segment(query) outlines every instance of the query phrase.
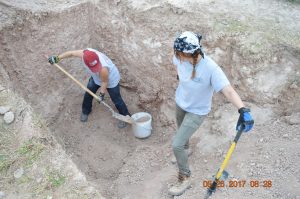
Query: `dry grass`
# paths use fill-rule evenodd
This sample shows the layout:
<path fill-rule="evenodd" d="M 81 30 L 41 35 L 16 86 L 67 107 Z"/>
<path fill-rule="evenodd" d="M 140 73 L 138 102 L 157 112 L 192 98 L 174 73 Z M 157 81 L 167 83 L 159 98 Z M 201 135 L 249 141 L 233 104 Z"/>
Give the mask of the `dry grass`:
<path fill-rule="evenodd" d="M 77 175 L 78 169 L 69 165 L 73 162 L 68 161 L 68 157 L 60 150 L 62 150 L 52 137 L 48 135 L 47 123 L 43 119 L 41 115 L 32 113 L 30 108 L 25 101 L 13 93 L 8 91 L 2 91 L 0 94 L 0 105 L 7 105 L 13 107 L 12 110 L 17 117 L 13 123 L 9 125 L 5 124 L 2 118 L 0 118 L 0 190 L 6 193 L 7 197 L 28 198 L 75 198 L 102 198 L 100 194 L 86 183 L 84 177 L 75 183 L 72 178 Z M 22 137 L 21 133 L 24 123 L 25 117 L 28 117 L 28 112 L 31 122 L 26 130 L 35 132 L 30 139 Z M 25 171 L 17 178 L 13 175 L 19 169 Z"/>

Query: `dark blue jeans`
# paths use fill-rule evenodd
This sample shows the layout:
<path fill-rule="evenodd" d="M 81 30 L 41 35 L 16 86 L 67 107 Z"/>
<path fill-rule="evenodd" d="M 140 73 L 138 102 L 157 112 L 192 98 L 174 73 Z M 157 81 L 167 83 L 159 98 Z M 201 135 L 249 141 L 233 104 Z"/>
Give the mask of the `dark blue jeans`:
<path fill-rule="evenodd" d="M 116 87 L 112 88 L 107 88 L 108 94 L 109 92 L 110 97 L 114 104 L 120 114 L 125 116 L 128 115 L 132 116 L 131 115 L 128 111 L 127 107 L 120 94 L 120 88 L 119 83 Z M 86 92 L 84 95 L 84 97 L 82 105 L 82 111 L 83 113 L 88 115 L 90 113 L 92 109 L 92 105 L 93 97 L 89 94 Z M 96 84 L 95 83 L 92 77 L 91 77 L 86 87 L 94 93 L 96 93 L 100 86 Z"/>

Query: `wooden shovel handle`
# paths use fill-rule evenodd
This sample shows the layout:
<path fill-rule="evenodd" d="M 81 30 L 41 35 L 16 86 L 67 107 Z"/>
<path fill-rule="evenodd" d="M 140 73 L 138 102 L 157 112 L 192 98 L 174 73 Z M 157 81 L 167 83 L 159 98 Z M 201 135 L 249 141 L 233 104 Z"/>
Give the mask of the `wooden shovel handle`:
<path fill-rule="evenodd" d="M 87 92 L 97 100 L 100 100 L 99 96 L 98 96 L 92 92 L 92 91 L 87 88 L 80 82 L 65 70 L 60 66 L 58 64 L 54 63 L 53 65 L 57 67 L 59 69 L 64 73 L 76 83 L 83 89 Z"/>

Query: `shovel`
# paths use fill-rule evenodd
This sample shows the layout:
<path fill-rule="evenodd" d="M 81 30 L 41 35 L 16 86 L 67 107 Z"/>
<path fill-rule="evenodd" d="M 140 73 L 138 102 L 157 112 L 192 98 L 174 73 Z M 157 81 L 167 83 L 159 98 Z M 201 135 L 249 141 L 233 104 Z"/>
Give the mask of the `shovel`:
<path fill-rule="evenodd" d="M 205 196 L 204 199 L 208 199 L 212 194 L 213 193 L 215 192 L 219 181 L 222 180 L 224 181 L 225 180 L 228 178 L 229 174 L 226 170 L 225 172 L 225 167 L 226 167 L 231 156 L 242 133 L 244 129 L 243 126 L 237 133 L 235 137 L 233 142 L 232 143 L 220 168 L 217 173 L 213 182 L 210 187 L 209 187 Z"/>
<path fill-rule="evenodd" d="M 81 83 L 65 70 L 60 66 L 58 64 L 54 63 L 53 65 L 55 66 L 68 76 L 70 78 L 83 89 L 87 92 L 98 101 L 100 101 L 100 100 L 99 96 L 98 96 L 91 91 L 87 88 Z M 115 112 L 109 105 L 102 101 L 101 104 L 102 104 L 107 107 L 112 114 L 112 118 L 113 117 L 117 119 L 125 122 L 131 124 L 135 123 L 134 119 L 129 116 L 130 115 L 125 116 Z M 47 56 L 46 57 L 47 59 Z"/>

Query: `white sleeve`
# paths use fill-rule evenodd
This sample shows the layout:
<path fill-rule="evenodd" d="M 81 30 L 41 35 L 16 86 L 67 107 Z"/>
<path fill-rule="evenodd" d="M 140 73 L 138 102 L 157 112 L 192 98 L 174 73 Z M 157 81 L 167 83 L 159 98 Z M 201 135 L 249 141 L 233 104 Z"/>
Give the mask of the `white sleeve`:
<path fill-rule="evenodd" d="M 216 92 L 217 92 L 221 91 L 224 87 L 230 84 L 230 83 L 225 74 L 220 67 L 217 67 L 213 72 L 211 78 L 211 84 Z"/>
<path fill-rule="evenodd" d="M 173 63 L 176 67 L 179 63 L 179 60 L 177 59 L 175 55 L 173 57 Z"/>

